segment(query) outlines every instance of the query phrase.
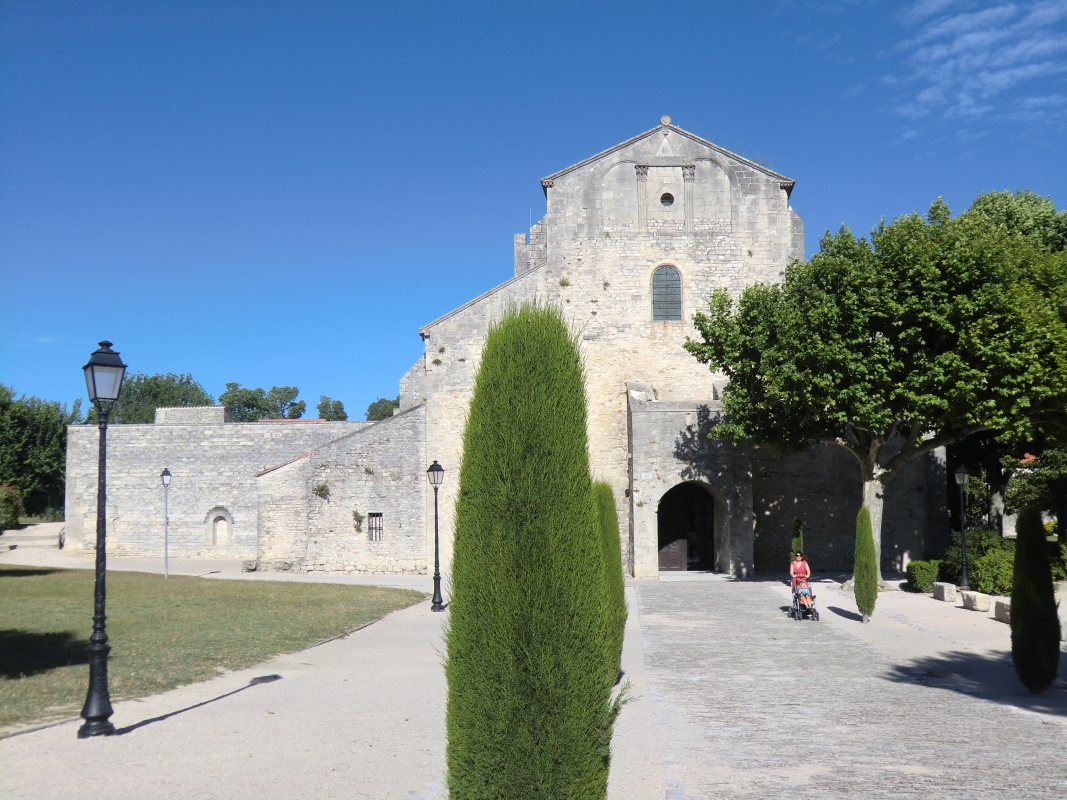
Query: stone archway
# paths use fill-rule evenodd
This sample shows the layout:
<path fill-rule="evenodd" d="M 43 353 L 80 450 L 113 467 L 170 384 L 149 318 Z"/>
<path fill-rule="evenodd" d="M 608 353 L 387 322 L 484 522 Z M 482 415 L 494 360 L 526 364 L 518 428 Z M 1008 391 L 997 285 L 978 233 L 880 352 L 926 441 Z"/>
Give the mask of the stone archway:
<path fill-rule="evenodd" d="M 710 486 L 699 481 L 689 481 L 678 484 L 663 494 L 659 502 L 657 516 L 659 567 L 660 571 L 713 571 L 719 568 L 717 556 L 721 555 L 720 549 L 725 543 L 720 541 L 719 531 L 723 528 L 724 516 L 716 506 L 716 498 Z"/>

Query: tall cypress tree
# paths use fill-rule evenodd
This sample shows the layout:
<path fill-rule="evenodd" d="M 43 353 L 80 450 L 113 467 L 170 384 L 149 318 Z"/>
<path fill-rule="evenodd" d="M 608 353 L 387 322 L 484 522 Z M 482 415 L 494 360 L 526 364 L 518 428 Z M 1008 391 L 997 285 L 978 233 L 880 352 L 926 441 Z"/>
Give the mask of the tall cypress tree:
<path fill-rule="evenodd" d="M 618 672 L 610 659 L 603 548 L 588 462 L 584 376 L 578 348 L 558 309 L 528 304 L 509 313 L 488 332 L 467 421 L 457 503 L 449 627 L 446 633 L 447 708 L 446 713 L 448 786 L 452 800 L 492 798 L 604 798 L 606 793 L 611 725 L 618 707 L 609 698 Z"/>
<path fill-rule="evenodd" d="M 1012 659 L 1019 679 L 1034 694 L 1040 693 L 1055 680 L 1060 656 L 1060 630 L 1045 531 L 1039 511 L 1033 506 L 1021 510 L 1016 525 L 1017 536 L 1013 580 L 1011 616 Z"/>
<path fill-rule="evenodd" d="M 625 583 L 622 569 L 618 514 L 610 485 L 603 481 L 596 481 L 593 486 L 594 500 L 598 513 L 605 569 L 606 617 L 609 629 L 610 658 L 617 669 L 621 667 L 621 658 L 627 614 L 625 596 Z"/>
<path fill-rule="evenodd" d="M 857 606 L 863 617 L 865 623 L 873 613 L 877 599 L 879 574 L 877 566 L 869 511 L 866 507 L 862 507 L 857 517 L 854 565 L 854 593 Z"/>

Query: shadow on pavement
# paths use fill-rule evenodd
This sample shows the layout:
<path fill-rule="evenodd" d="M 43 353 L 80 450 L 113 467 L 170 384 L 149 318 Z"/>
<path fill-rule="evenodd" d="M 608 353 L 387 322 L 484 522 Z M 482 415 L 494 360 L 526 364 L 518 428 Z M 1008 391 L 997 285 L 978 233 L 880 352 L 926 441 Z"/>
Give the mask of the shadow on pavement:
<path fill-rule="evenodd" d="M 77 638 L 71 632 L 51 632 L 45 633 L 25 631 L 16 629 L 0 630 L 0 676 L 11 679 L 38 674 L 62 667 L 89 663 L 85 648 L 89 645 L 88 640 Z"/>
<path fill-rule="evenodd" d="M 827 606 L 828 610 L 837 615 L 844 618 L 855 621 L 862 621 L 862 616 L 855 612 L 837 607 L 833 606 Z"/>
<path fill-rule="evenodd" d="M 188 707 L 152 718 L 115 730 L 115 735 L 125 735 L 150 724 L 168 719 L 179 714 L 202 707 L 209 704 L 229 697 L 256 685 L 274 682 L 281 679 L 281 675 L 273 674 L 254 678 L 246 685 L 216 697 Z"/>
<path fill-rule="evenodd" d="M 1010 655 L 996 655 L 957 651 L 946 655 L 921 658 L 907 664 L 892 667 L 883 677 L 894 682 L 906 682 L 960 693 L 1036 712 L 1067 717 L 1067 660 L 1061 658 L 1058 679 L 1041 695 L 1031 695 L 1018 679 Z"/>

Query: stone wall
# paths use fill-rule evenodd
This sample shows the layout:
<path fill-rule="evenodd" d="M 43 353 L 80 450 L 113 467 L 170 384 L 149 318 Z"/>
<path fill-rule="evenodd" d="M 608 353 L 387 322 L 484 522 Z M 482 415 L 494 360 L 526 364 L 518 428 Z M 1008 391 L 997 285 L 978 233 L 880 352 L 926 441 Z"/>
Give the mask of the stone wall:
<path fill-rule="evenodd" d="M 113 425 L 108 428 L 108 500 L 107 515 L 108 551 L 117 555 L 163 556 L 164 495 L 159 475 L 165 467 L 174 475 L 169 493 L 170 553 L 178 557 L 247 558 L 255 557 L 257 519 L 255 473 L 343 435 L 367 427 L 367 422 L 328 422 L 317 420 L 282 420 L 254 423 L 182 424 L 172 409 L 164 409 L 159 425 Z M 90 550 L 95 546 L 97 488 L 98 431 L 95 426 L 73 426 L 68 429 L 66 500 L 66 546 L 73 551 Z M 223 417 L 215 407 L 188 409 L 192 419 Z M 226 524 L 212 525 L 217 516 L 223 518 Z"/>
<path fill-rule="evenodd" d="M 426 409 L 423 404 L 330 442 L 294 460 L 257 475 L 259 545 L 256 569 L 301 571 L 388 572 L 426 573 L 432 558 L 432 534 L 427 549 L 426 525 L 432 526 L 432 491 L 426 478 Z M 382 514 L 383 528 L 381 541 L 370 540 L 370 514 Z M 356 530 L 353 510 L 362 515 L 361 530 Z"/>

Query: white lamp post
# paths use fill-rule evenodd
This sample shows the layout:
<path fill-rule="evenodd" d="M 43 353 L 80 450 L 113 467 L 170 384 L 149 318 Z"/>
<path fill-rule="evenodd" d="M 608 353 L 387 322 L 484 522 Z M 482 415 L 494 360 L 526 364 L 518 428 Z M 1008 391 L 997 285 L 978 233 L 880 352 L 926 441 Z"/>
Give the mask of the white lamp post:
<path fill-rule="evenodd" d="M 160 476 L 164 490 L 164 570 L 165 578 L 169 577 L 169 487 L 172 477 L 169 469 L 165 468 Z"/>

